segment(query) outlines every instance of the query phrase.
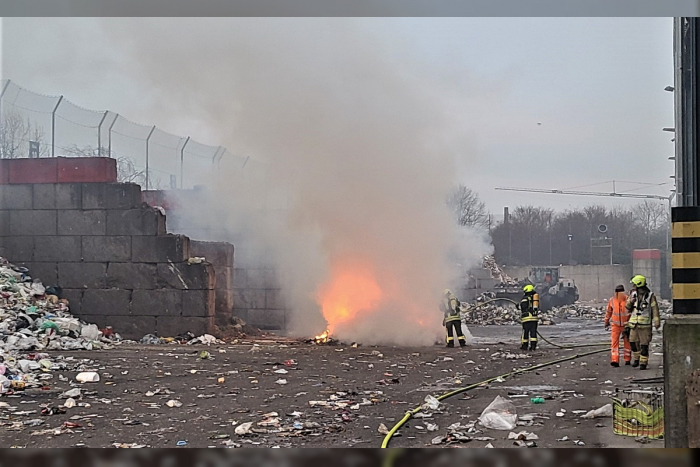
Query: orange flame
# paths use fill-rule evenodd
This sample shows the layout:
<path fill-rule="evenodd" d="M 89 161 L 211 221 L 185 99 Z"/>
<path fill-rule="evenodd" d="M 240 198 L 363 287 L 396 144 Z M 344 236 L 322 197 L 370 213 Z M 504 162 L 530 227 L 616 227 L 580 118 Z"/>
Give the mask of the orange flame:
<path fill-rule="evenodd" d="M 337 263 L 331 270 L 331 280 L 319 289 L 317 296 L 317 301 L 321 307 L 322 313 L 328 324 L 327 336 L 331 334 L 338 326 L 351 321 L 361 312 L 371 310 L 377 306 L 382 298 L 382 291 L 377 283 L 370 265 L 356 261 Z"/>
<path fill-rule="evenodd" d="M 329 330 L 325 330 L 324 332 L 319 335 L 315 336 L 314 339 L 317 344 L 323 343 L 327 343 L 329 341 L 329 337 L 330 333 Z"/>

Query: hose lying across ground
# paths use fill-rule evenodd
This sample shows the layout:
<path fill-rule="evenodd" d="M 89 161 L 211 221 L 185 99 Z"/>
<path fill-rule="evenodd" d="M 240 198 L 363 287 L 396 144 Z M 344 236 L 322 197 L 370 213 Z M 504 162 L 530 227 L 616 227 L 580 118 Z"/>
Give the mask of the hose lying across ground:
<path fill-rule="evenodd" d="M 538 336 L 551 345 L 558 348 L 572 348 L 596 346 L 607 346 L 604 348 L 577 354 L 572 356 L 563 357 L 550 361 L 489 378 L 485 380 L 449 392 L 436 397 L 437 400 L 441 401 L 461 393 L 471 390 L 499 379 L 503 379 L 556 364 L 599 353 L 608 351 L 609 342 L 602 343 L 561 345 L 553 343 L 545 338 L 538 331 Z M 387 448 L 389 443 L 394 435 L 407 421 L 421 410 L 421 405 L 407 412 L 404 416 L 386 435 L 382 443 L 381 448 Z M 477 308 L 494 301 L 503 300 L 516 303 L 508 298 L 497 298 L 481 303 Z M 385 460 L 385 465 L 389 465 L 393 464 L 394 456 L 389 455 Z"/>
<path fill-rule="evenodd" d="M 548 344 L 558 348 L 569 348 L 592 347 L 606 345 L 611 344 L 608 342 L 595 343 L 583 344 L 576 344 L 562 345 L 556 344 L 548 340 L 538 331 L 537 333 L 538 337 Z M 483 306 L 496 301 L 506 301 L 518 305 L 517 302 L 507 298 L 496 298 L 485 301 L 473 308 L 477 309 Z"/>
<path fill-rule="evenodd" d="M 523 373 L 539 369 L 563 362 L 607 351 L 607 348 L 604 348 L 561 358 L 529 367 L 517 370 L 497 376 L 492 377 L 483 381 L 466 386 L 438 396 L 436 399 L 440 401 L 461 393 L 471 390 L 499 379 L 503 379 Z M 381 448 L 387 448 L 389 443 L 396 432 L 413 416 L 421 410 L 421 405 L 407 412 L 404 416 L 387 434 L 382 443 Z"/>

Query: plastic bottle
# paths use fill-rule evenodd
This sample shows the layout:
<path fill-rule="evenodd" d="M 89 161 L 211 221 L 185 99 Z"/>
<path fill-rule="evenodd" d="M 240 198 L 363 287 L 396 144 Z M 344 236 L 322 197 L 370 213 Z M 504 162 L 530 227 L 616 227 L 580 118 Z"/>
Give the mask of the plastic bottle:
<path fill-rule="evenodd" d="M 540 397 L 535 397 L 531 398 L 531 403 L 536 404 L 542 404 L 545 402 L 544 398 Z"/>

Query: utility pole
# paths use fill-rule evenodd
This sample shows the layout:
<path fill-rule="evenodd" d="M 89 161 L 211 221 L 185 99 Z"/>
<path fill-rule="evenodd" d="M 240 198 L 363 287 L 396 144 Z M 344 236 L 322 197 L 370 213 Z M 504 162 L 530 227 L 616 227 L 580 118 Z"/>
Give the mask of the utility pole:
<path fill-rule="evenodd" d="M 699 130 L 696 118 L 700 102 L 698 83 L 700 78 L 700 18 L 684 17 L 674 19 L 674 66 L 675 148 L 677 207 L 672 208 L 671 219 L 672 276 L 673 316 L 665 321 L 663 333 L 664 406 L 665 447 L 670 448 L 700 447 L 700 440 L 689 437 L 689 425 L 696 426 L 700 421 L 696 417 L 697 409 L 689 410 L 686 388 L 690 381 L 691 373 L 700 367 L 700 347 L 697 343 L 700 335 L 700 213 L 698 202 L 698 186 L 700 162 Z M 696 404 L 697 396 L 691 399 L 691 407 Z"/>

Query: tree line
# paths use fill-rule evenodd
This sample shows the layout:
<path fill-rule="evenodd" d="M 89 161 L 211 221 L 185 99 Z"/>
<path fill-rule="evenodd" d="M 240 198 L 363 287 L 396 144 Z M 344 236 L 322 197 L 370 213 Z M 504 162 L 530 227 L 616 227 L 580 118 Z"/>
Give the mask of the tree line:
<path fill-rule="evenodd" d="M 457 225 L 488 229 L 494 249 L 494 254 L 499 264 L 514 265 L 607 264 L 631 264 L 633 249 L 658 249 L 665 253 L 668 247 L 670 222 L 667 203 L 655 200 L 645 200 L 629 208 L 616 207 L 610 208 L 600 205 L 594 205 L 557 212 L 550 208 L 528 205 L 517 206 L 510 210 L 508 217 L 499 222 L 495 222 L 476 192 L 460 184 L 446 200 L 454 215 Z"/>

